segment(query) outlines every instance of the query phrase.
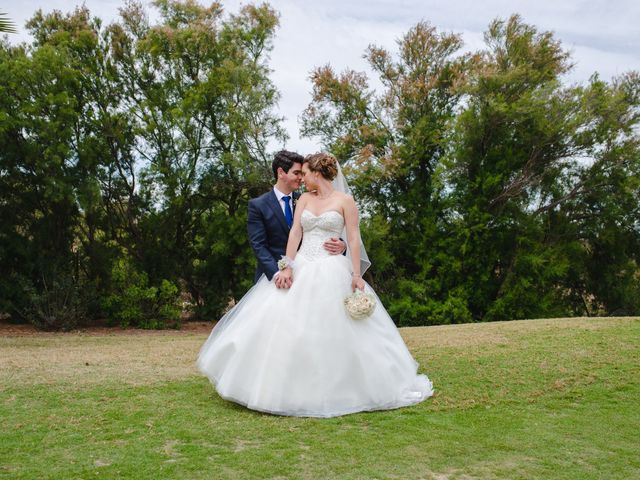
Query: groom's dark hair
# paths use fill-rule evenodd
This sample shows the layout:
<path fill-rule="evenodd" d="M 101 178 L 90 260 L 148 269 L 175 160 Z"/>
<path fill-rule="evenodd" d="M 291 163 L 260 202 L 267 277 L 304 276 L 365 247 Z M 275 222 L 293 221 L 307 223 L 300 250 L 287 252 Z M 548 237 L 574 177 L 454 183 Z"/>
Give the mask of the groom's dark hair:
<path fill-rule="evenodd" d="M 277 175 L 278 168 L 282 168 L 286 174 L 294 163 L 298 163 L 302 164 L 304 160 L 303 156 L 297 153 L 284 150 L 281 150 L 275 154 L 274 159 L 272 163 L 272 168 L 276 182 L 278 179 L 278 173 Z"/>

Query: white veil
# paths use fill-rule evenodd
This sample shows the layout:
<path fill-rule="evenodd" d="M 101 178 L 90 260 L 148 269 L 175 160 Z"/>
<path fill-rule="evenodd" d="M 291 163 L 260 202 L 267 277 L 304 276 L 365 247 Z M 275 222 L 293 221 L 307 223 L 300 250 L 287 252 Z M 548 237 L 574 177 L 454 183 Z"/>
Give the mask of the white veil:
<path fill-rule="evenodd" d="M 335 179 L 333 180 L 332 185 L 334 189 L 349 195 L 353 196 L 350 188 L 342 172 L 339 162 L 337 161 L 338 173 Z M 360 263 L 361 269 L 360 273 L 362 277 L 366 270 L 370 267 L 371 263 L 369 259 L 361 238 L 359 228 L 358 229 L 358 235 L 360 243 Z M 346 230 L 346 225 L 342 232 L 342 237 L 347 245 L 347 249 L 346 256 L 351 260 L 352 258 L 350 250 L 348 246 Z"/>

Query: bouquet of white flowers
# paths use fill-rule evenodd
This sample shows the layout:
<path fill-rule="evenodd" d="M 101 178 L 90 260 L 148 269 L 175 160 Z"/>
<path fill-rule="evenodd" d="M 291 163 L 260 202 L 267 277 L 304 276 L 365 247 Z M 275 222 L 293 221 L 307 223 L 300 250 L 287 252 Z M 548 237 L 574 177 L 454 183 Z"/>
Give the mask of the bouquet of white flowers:
<path fill-rule="evenodd" d="M 356 289 L 356 291 L 345 298 L 344 302 L 347 312 L 351 318 L 357 320 L 366 318 L 372 314 L 376 306 L 376 300 L 374 295 Z"/>

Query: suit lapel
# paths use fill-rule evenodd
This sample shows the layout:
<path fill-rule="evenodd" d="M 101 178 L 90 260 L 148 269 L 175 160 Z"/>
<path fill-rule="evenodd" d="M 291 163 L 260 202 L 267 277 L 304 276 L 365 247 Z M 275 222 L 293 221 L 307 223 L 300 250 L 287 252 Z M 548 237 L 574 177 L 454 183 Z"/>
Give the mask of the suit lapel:
<path fill-rule="evenodd" d="M 268 197 L 268 203 L 270 207 L 274 212 L 276 217 L 283 228 L 287 234 L 290 230 L 285 218 L 283 211 L 279 204 L 277 197 L 273 190 L 269 193 Z"/>

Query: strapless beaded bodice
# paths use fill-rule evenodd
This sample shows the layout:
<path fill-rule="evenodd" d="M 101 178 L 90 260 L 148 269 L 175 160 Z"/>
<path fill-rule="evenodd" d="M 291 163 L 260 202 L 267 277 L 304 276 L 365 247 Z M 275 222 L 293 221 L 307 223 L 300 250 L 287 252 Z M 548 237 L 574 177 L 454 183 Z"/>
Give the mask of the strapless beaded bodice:
<path fill-rule="evenodd" d="M 340 237 L 344 227 L 344 219 L 341 213 L 334 210 L 326 211 L 317 216 L 307 210 L 303 210 L 301 217 L 301 223 L 303 231 L 303 237 L 302 244 L 297 255 L 301 255 L 308 260 L 314 260 L 330 256 L 329 252 L 323 247 L 324 242 L 331 237 Z"/>

